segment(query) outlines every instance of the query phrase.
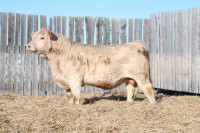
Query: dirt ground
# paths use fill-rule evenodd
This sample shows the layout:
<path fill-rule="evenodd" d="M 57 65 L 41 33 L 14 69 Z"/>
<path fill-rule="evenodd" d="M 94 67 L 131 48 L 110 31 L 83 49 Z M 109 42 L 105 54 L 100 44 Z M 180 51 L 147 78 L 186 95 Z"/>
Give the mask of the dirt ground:
<path fill-rule="evenodd" d="M 200 132 L 200 96 L 176 96 L 160 94 L 156 95 L 157 101 L 157 105 L 150 105 L 143 94 L 137 94 L 135 102 L 130 104 L 125 101 L 126 97 L 122 95 L 104 95 L 106 96 L 98 95 L 88 94 L 81 96 L 81 105 L 71 105 L 66 102 L 66 97 L 62 96 L 22 96 L 0 95 L 0 132 L 93 132 L 97 133 L 108 132 L 169 132 Z"/>

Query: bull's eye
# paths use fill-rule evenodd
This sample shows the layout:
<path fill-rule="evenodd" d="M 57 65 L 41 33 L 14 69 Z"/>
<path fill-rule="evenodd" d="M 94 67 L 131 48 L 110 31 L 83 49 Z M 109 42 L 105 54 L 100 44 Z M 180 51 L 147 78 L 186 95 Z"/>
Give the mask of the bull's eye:
<path fill-rule="evenodd" d="M 40 40 L 43 40 L 44 38 L 45 37 L 41 37 Z"/>

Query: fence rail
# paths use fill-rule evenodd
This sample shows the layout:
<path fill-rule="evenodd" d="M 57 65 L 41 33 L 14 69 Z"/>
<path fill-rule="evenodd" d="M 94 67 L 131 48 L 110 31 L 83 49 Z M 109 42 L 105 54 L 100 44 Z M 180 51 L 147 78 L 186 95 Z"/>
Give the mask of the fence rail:
<path fill-rule="evenodd" d="M 50 68 L 46 61 L 41 58 L 37 55 L 26 51 L 25 49 L 27 42 L 28 44 L 31 40 L 30 32 L 35 32 L 39 29 L 43 27 L 52 30 L 53 32 L 60 33 L 68 37 L 69 39 L 77 42 L 86 43 L 93 45 L 109 45 L 114 44 L 125 43 L 130 42 L 134 40 L 144 40 L 149 47 L 150 38 L 151 39 L 148 32 L 150 32 L 149 23 L 149 19 L 114 19 L 98 17 L 76 17 L 56 16 L 48 18 L 44 15 L 30 15 L 1 12 L 1 21 L 0 60 L 0 93 L 22 94 L 27 95 L 50 94 L 55 94 L 64 95 L 66 92 L 59 88 L 54 82 L 52 77 Z M 83 90 L 85 92 L 92 91 L 96 92 L 102 90 L 95 87 L 90 86 L 86 86 Z M 115 89 L 118 91 L 125 89 L 123 85 Z"/>

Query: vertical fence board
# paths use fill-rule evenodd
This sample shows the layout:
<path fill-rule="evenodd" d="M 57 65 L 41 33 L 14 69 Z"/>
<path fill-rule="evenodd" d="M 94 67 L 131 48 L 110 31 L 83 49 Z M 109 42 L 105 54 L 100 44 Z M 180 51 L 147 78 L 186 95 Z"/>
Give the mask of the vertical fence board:
<path fill-rule="evenodd" d="M 112 44 L 119 44 L 119 19 L 112 19 Z"/>
<path fill-rule="evenodd" d="M 191 75 L 192 87 L 191 89 L 193 93 L 198 93 L 198 88 L 197 90 L 198 86 L 198 39 L 199 31 L 198 22 L 199 24 L 197 16 L 198 12 L 196 8 L 194 9 L 192 9 L 192 35 L 191 50 L 192 48 L 191 57 L 191 63 L 192 61 L 191 70 Z"/>
<path fill-rule="evenodd" d="M 45 94 L 46 90 L 45 91 L 46 87 L 46 61 L 41 57 L 39 57 L 39 65 L 40 63 L 39 72 L 40 72 L 39 77 L 39 94 Z M 40 28 L 46 28 L 46 16 L 44 15 L 40 15 Z"/>
<path fill-rule="evenodd" d="M 156 30 L 154 29 L 156 29 L 155 14 L 151 14 L 151 39 L 150 54 L 150 69 L 151 67 L 150 71 L 151 69 L 150 73 L 151 77 L 150 75 L 152 83 L 155 89 L 156 86 L 155 73 L 155 65 L 154 67 L 155 63 L 155 56 L 154 58 L 155 54 L 155 36 Z"/>
<path fill-rule="evenodd" d="M 157 23 L 158 17 L 158 15 L 156 14 L 154 14 L 154 19 L 155 27 L 153 36 L 154 36 L 153 40 L 155 44 L 154 45 L 156 46 L 153 46 L 154 55 L 153 56 L 154 60 L 153 64 L 154 68 L 153 71 L 154 69 L 154 87 L 158 88 L 158 58 L 159 60 L 158 55 L 158 48 L 159 44 L 157 40 L 157 36 L 159 24 Z"/>
<path fill-rule="evenodd" d="M 32 56 L 31 52 L 27 51 L 26 52 L 26 56 L 25 54 L 26 57 L 25 66 L 26 64 L 25 69 L 25 82 L 26 84 L 24 90 L 24 94 L 26 95 L 30 95 L 31 93 L 31 56 Z M 30 35 L 32 31 L 33 22 L 32 21 L 33 16 L 29 14 L 28 16 L 27 27 L 27 44 L 30 43 L 31 39 L 31 36 Z"/>
<path fill-rule="evenodd" d="M 136 17 L 135 21 L 134 34 L 134 40 L 138 40 L 138 33 L 139 29 L 138 22 L 139 24 L 138 20 L 139 21 Z"/>
<path fill-rule="evenodd" d="M 173 86 L 172 78 L 173 80 L 172 76 L 173 72 L 172 74 L 172 35 L 173 35 L 171 30 L 172 30 L 171 26 L 172 28 L 172 20 L 171 15 L 172 17 L 172 12 L 169 12 L 168 17 L 169 22 L 168 23 L 168 55 L 167 53 L 168 57 L 167 55 L 168 61 L 168 65 L 169 63 L 168 68 L 169 68 L 167 73 L 169 74 L 168 81 L 167 85 L 170 90 L 172 90 L 172 84 Z"/>
<path fill-rule="evenodd" d="M 72 42 L 74 39 L 74 17 L 69 17 L 69 37 L 68 37 Z"/>
<path fill-rule="evenodd" d="M 120 24 L 121 29 L 120 36 L 120 40 L 121 42 L 119 43 L 127 43 L 127 39 L 126 30 L 126 19 L 121 19 Z"/>
<path fill-rule="evenodd" d="M 188 68 L 189 64 L 188 59 L 188 45 L 189 47 L 188 40 L 188 32 L 189 34 L 188 27 L 188 15 L 187 11 L 189 10 L 186 10 L 182 11 L 182 25 L 183 23 L 182 27 L 183 31 L 182 38 L 182 51 L 181 49 L 182 53 L 181 55 L 182 61 L 182 75 L 181 73 L 182 78 L 181 85 L 182 85 L 181 87 L 182 91 L 186 91 L 184 92 L 188 91 Z"/>
<path fill-rule="evenodd" d="M 129 19 L 129 23 L 128 32 L 128 42 L 132 42 L 133 40 L 133 19 Z"/>
<path fill-rule="evenodd" d="M 0 84 L 0 92 L 3 93 L 6 91 L 6 64 L 5 66 L 6 62 L 6 52 L 7 36 L 7 13 L 1 13 L 1 43 L 0 47 L 1 45 L 0 50 L 1 50 L 0 53 L 0 60 L 1 58 L 0 65 L 0 79 L 1 77 Z"/>
<path fill-rule="evenodd" d="M 102 35 L 103 37 L 102 30 L 102 26 L 103 22 L 102 17 L 97 17 L 96 28 L 96 45 L 102 45 Z"/>
<path fill-rule="evenodd" d="M 57 30 L 56 31 L 57 28 L 57 24 L 56 26 L 57 22 L 56 16 L 54 16 L 53 19 L 53 25 L 54 23 L 53 28 L 53 30 L 56 34 Z"/>
<path fill-rule="evenodd" d="M 86 43 L 89 44 L 94 44 L 94 36 L 95 26 L 95 22 L 96 18 L 94 17 L 85 17 L 86 27 Z"/>
<path fill-rule="evenodd" d="M 38 54 L 33 53 L 32 56 L 32 95 L 37 95 L 39 94 L 38 89 L 38 58 L 39 58 Z M 33 18 L 33 32 L 37 32 L 38 30 L 38 15 L 34 15 Z"/>
<path fill-rule="evenodd" d="M 197 80 L 198 84 L 198 89 L 194 92 L 200 94 L 200 8 L 197 8 L 197 19 L 198 23 L 197 28 L 198 32 L 197 30 L 198 38 L 198 40 L 197 45 L 198 43 L 198 48 L 197 53 L 198 53 L 197 57 L 198 61 L 197 60 L 198 64 L 198 75 L 197 73 L 198 77 L 198 82 Z"/>
<path fill-rule="evenodd" d="M 66 36 L 66 22 L 67 24 L 66 20 L 66 16 L 62 16 L 62 35 Z"/>
<path fill-rule="evenodd" d="M 172 86 L 171 90 L 172 88 L 172 90 L 176 88 L 175 81 L 176 77 L 175 79 L 176 75 L 176 69 L 175 54 L 175 40 L 174 42 L 175 38 L 175 12 L 172 12 L 171 15 L 171 64 L 172 70 L 171 68 L 172 80 L 172 84 L 171 82 Z"/>
<path fill-rule="evenodd" d="M 13 93 L 13 85 L 14 81 L 13 81 L 14 61 L 14 30 L 15 22 L 14 24 L 15 20 L 15 14 L 13 13 L 9 13 L 8 20 L 8 52 L 7 59 L 8 57 L 7 64 L 8 69 L 7 73 L 8 85 L 7 83 L 6 91 L 11 94 Z"/>
<path fill-rule="evenodd" d="M 104 18 L 103 29 L 103 45 L 110 45 L 110 19 L 108 18 Z"/>
<path fill-rule="evenodd" d="M 175 37 L 174 42 L 175 48 L 175 52 L 174 50 L 175 54 L 174 56 L 175 60 L 175 64 L 176 62 L 175 67 L 175 90 L 178 90 L 179 86 L 178 88 L 178 82 L 179 84 L 178 79 L 178 73 L 179 69 L 178 71 L 179 67 L 178 54 L 178 13 L 176 10 L 175 14 L 174 18 L 175 16 L 175 22 L 173 23 L 175 23 L 174 27 L 175 35 L 174 34 Z"/>
<path fill-rule="evenodd" d="M 75 20 L 75 41 L 80 43 L 84 43 L 84 35 L 83 28 L 84 18 L 82 17 L 76 17 Z"/>
<path fill-rule="evenodd" d="M 191 54 L 192 50 L 191 52 L 192 48 L 191 50 L 192 46 L 192 39 L 191 41 L 192 37 L 192 9 L 188 9 L 188 33 L 189 31 L 188 36 L 188 45 L 189 43 L 188 50 L 188 63 L 189 61 L 188 71 L 189 75 L 188 80 L 188 88 L 189 90 L 187 91 L 192 92 L 192 88 L 191 90 L 192 86 L 192 79 L 191 76 L 192 78 L 191 74 L 192 76 L 191 71 L 192 66 L 190 65 L 192 65 L 191 58 L 192 57 Z"/>
<path fill-rule="evenodd" d="M 61 35 L 61 16 L 57 16 L 57 33 L 60 33 Z"/>
<path fill-rule="evenodd" d="M 24 73 L 25 57 L 25 48 L 26 32 L 26 15 L 24 14 L 22 14 L 21 21 L 21 40 L 20 55 L 20 79 L 19 88 L 19 92 L 20 94 L 24 94 L 24 88 L 25 84 L 24 75 L 26 73 Z"/>
<path fill-rule="evenodd" d="M 160 27 L 161 29 L 160 32 L 161 35 L 160 40 L 161 38 L 160 42 L 161 40 L 160 45 L 160 74 L 161 72 L 160 78 L 160 82 L 161 80 L 160 85 L 163 90 L 164 88 L 164 84 L 163 79 L 164 81 L 163 77 L 164 73 L 164 57 L 163 53 L 165 40 L 165 35 L 164 37 L 165 33 L 164 35 L 165 31 L 164 26 L 165 23 L 164 18 L 164 13 L 160 13 Z"/>
<path fill-rule="evenodd" d="M 19 51 L 20 35 L 20 14 L 17 13 L 16 16 L 15 32 L 15 45 L 14 49 L 15 59 L 15 63 L 14 78 L 14 94 L 17 94 L 18 93 L 19 85 L 18 86 L 19 82 Z"/>
<path fill-rule="evenodd" d="M 165 84 L 165 89 L 169 88 L 170 82 L 169 83 L 170 75 L 169 67 L 170 65 L 169 61 L 170 57 L 169 59 L 170 55 L 169 47 L 170 45 L 170 40 L 169 25 L 169 12 L 168 12 L 166 13 L 165 14 L 165 42 L 164 46 L 165 44 L 164 48 L 165 46 L 164 51 L 165 51 L 164 54 L 164 58 L 165 62 L 164 67 L 165 65 L 165 76 L 164 74 L 165 80 L 164 79 Z"/>
<path fill-rule="evenodd" d="M 182 41 L 182 33 L 183 35 L 182 30 L 183 30 L 182 27 L 182 12 L 180 11 L 178 11 L 178 17 L 177 15 L 178 19 L 178 34 L 177 39 L 178 37 L 178 43 L 175 45 L 178 45 L 178 74 L 177 72 L 178 80 L 178 89 L 180 92 L 182 88 L 180 87 L 182 87 L 181 82 L 182 84 L 181 80 L 182 82 L 182 59 L 181 55 L 182 51 L 182 44 L 183 46 Z"/>
<path fill-rule="evenodd" d="M 160 17 L 158 13 L 156 15 L 156 19 L 158 19 L 154 21 L 156 21 L 156 36 L 155 34 L 156 38 L 156 64 L 157 68 L 156 66 L 157 75 L 155 76 L 157 76 L 157 80 L 156 83 L 157 81 L 157 86 L 155 87 L 160 88 L 160 68 L 161 70 L 160 65 Z"/>
<path fill-rule="evenodd" d="M 138 34 L 138 40 L 142 40 L 142 19 L 139 19 L 139 23 L 138 27 L 139 25 Z"/>
<path fill-rule="evenodd" d="M 143 40 L 147 46 L 148 31 L 148 26 L 147 28 L 148 24 L 148 19 L 143 19 Z"/>

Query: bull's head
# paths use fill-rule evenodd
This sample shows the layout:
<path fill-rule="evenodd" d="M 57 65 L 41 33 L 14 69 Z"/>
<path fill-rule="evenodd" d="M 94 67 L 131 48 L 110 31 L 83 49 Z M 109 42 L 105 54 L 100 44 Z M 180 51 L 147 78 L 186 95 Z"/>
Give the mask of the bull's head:
<path fill-rule="evenodd" d="M 31 33 L 31 37 L 34 39 L 28 44 L 27 45 L 26 50 L 32 52 L 36 53 L 43 57 L 44 58 L 45 56 L 49 51 L 52 47 L 52 41 L 51 43 L 52 38 L 52 34 L 54 34 L 49 30 L 42 28 L 40 30 L 35 33 L 33 32 Z"/>

